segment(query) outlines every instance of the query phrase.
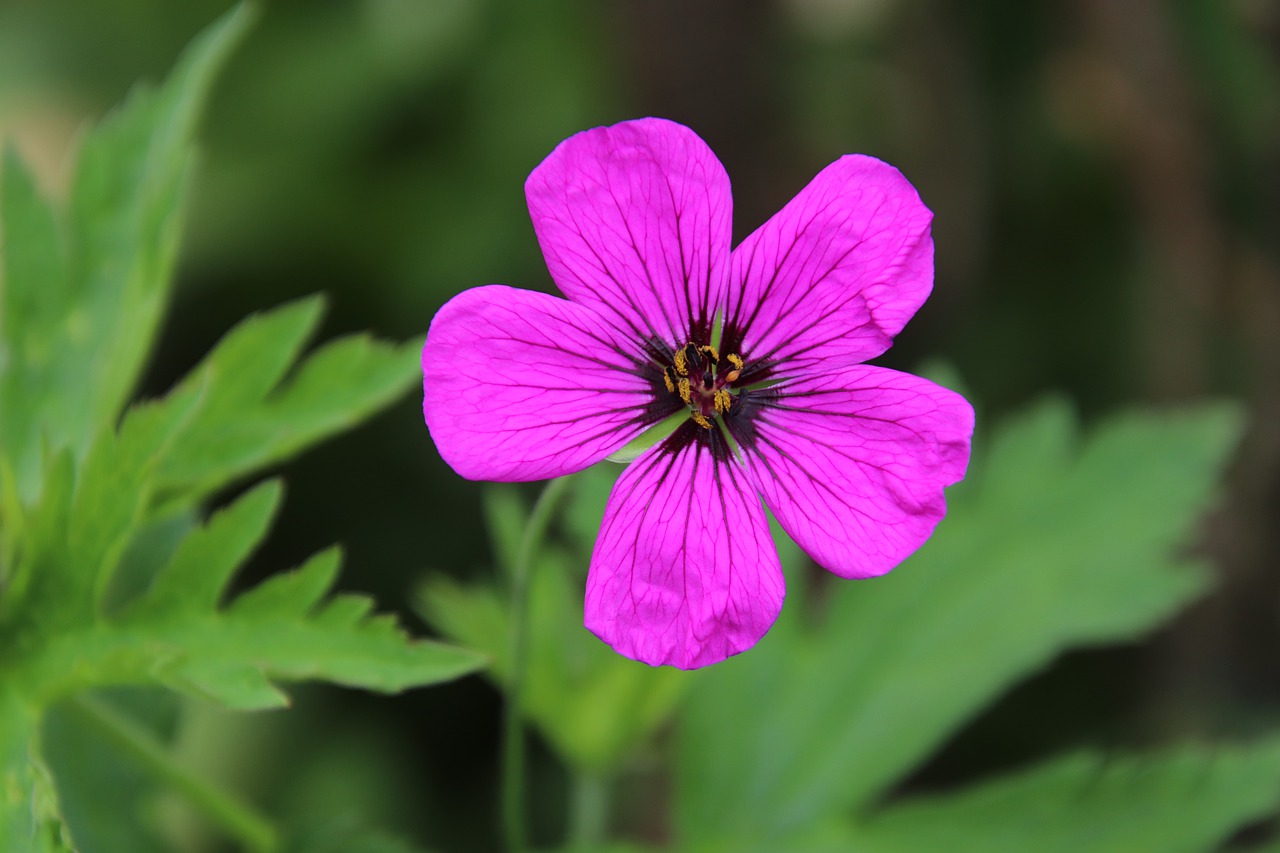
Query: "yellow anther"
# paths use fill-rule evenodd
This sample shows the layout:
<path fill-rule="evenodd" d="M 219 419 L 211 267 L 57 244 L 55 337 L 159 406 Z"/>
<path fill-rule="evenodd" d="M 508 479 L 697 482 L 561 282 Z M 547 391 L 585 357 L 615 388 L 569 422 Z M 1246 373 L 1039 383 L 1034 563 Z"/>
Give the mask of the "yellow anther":
<path fill-rule="evenodd" d="M 732 402 L 732 396 L 728 390 L 720 389 L 715 392 L 714 401 L 716 412 L 722 414 L 728 411 Z"/>
<path fill-rule="evenodd" d="M 699 351 L 705 355 L 709 356 L 711 362 L 718 364 L 719 360 L 718 353 L 714 346 L 707 345 L 699 348 Z"/>
<path fill-rule="evenodd" d="M 708 430 L 712 428 L 711 422 L 704 416 L 700 413 L 695 412 L 691 414 L 692 420 L 700 426 Z"/>
<path fill-rule="evenodd" d="M 744 362 L 738 355 L 731 353 L 726 356 L 726 360 L 732 365 L 732 369 L 722 377 L 725 383 L 732 383 L 738 380 L 744 367 Z"/>
<path fill-rule="evenodd" d="M 670 369 L 668 369 L 663 372 L 664 383 L 668 391 L 672 393 L 676 393 L 676 387 L 671 377 Z"/>
<path fill-rule="evenodd" d="M 688 405 L 692 405 L 691 386 L 690 379 L 683 378 L 678 381 L 678 392 L 683 402 Z"/>
<path fill-rule="evenodd" d="M 675 351 L 673 362 L 675 371 L 681 376 L 688 376 L 688 366 L 686 354 L 683 348 Z"/>

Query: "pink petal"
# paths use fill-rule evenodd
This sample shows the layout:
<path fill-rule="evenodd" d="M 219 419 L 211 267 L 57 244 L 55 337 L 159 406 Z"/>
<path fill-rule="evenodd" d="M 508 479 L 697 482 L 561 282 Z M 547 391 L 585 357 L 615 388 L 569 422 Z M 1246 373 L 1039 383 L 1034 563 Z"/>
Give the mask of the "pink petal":
<path fill-rule="evenodd" d="M 447 303 L 434 317 L 422 354 L 425 421 L 442 457 L 462 476 L 472 479 L 515 481 L 546 479 L 581 470 L 607 456 L 681 404 L 673 398 L 661 412 L 634 345 L 623 341 L 615 329 L 592 310 L 546 294 L 494 285 L 467 290 Z"/>
<path fill-rule="evenodd" d="M 590 566 L 585 603 L 585 626 L 621 654 L 652 665 L 667 665 L 688 669 L 709 665 L 750 648 L 768 631 L 781 610 L 785 583 L 760 501 L 744 470 L 727 456 L 715 459 L 710 448 L 691 435 L 699 428 L 689 423 L 665 443 L 647 451 L 622 474 L 612 491 Z M 717 432 L 719 454 L 728 452 Z"/>
<path fill-rule="evenodd" d="M 827 167 L 786 206 L 733 250 L 723 351 L 737 352 L 749 361 L 792 362 L 776 372 L 790 373 L 817 363 L 856 364 L 881 354 L 930 293 L 933 277 L 933 246 L 930 234 L 931 212 L 923 206 L 916 191 L 896 169 L 874 158 L 850 154 Z"/>
<path fill-rule="evenodd" d="M 703 345 L 714 314 L 722 299 L 731 237 L 731 194 L 727 174 L 707 145 L 688 128 L 670 121 L 648 118 L 585 131 L 565 140 L 535 169 L 526 182 L 526 194 L 533 223 L 553 280 L 569 299 L 594 308 L 638 341 L 659 340 L 672 347 L 693 341 Z"/>
<path fill-rule="evenodd" d="M 859 366 L 837 373 L 784 383 L 759 395 L 777 392 L 777 399 L 761 401 L 751 424 L 754 433 L 746 441 L 748 463 L 766 502 L 789 535 L 822 566 L 843 577 L 869 577 L 887 573 L 925 541 L 945 513 L 943 487 L 962 479 L 967 466 L 974 420 L 972 408 L 963 397 L 919 377 L 871 366 Z"/>

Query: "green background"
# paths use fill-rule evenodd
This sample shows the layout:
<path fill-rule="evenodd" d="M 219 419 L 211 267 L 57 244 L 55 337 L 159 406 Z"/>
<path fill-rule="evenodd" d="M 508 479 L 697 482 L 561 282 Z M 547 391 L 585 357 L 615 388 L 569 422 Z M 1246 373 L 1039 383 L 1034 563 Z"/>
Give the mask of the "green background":
<path fill-rule="evenodd" d="M 558 141 L 584 128 L 651 114 L 687 123 L 713 147 L 734 180 L 735 240 L 744 237 L 840 153 L 867 152 L 899 166 L 935 213 L 937 276 L 934 295 L 880 363 L 909 371 L 941 359 L 977 404 L 980 434 L 1051 392 L 1070 399 L 1089 424 L 1120 408 L 1230 398 L 1246 404 L 1245 431 L 1216 503 L 1182 543 L 1215 565 L 1216 590 L 1140 643 L 1067 653 L 975 717 L 906 783 L 905 791 L 933 791 L 1078 746 L 1140 748 L 1182 737 L 1257 731 L 1276 718 L 1280 535 L 1280 13 L 1273 3 L 1203 0 L 1127 3 L 895 0 L 585 2 L 498 0 L 319 0 L 270 3 L 220 78 L 204 122 L 175 300 L 139 395 L 164 392 L 242 316 L 318 290 L 330 297 L 321 337 L 363 329 L 394 339 L 421 338 L 437 307 L 460 290 L 488 282 L 551 289 L 523 203 L 522 180 Z M 185 721 L 179 746 L 280 815 L 354 814 L 448 850 L 493 849 L 499 698 L 486 682 L 475 678 L 390 699 L 327 688 L 296 689 L 293 711 L 238 719 L 207 710 Z M 283 470 L 291 489 L 272 536 L 242 580 L 246 584 L 340 540 L 348 554 L 340 585 L 369 592 L 414 624 L 413 593 L 424 577 L 485 578 L 498 560 L 482 518 L 482 487 L 456 477 L 435 454 L 413 395 L 369 424 L 308 454 Z M 137 79 L 161 80 L 184 44 L 229 4 L 149 0 L 9 1 L 0 6 L 0 129 L 34 165 L 43 186 L 57 194 L 78 128 L 119 101 Z M 541 740 L 535 745 L 536 839 L 558 839 L 566 774 Z M 640 774 L 630 834 L 644 838 L 645 810 L 662 813 L 661 786 Z M 1100 493 L 1123 481 L 1123 463 L 1097 479 Z M 193 832 L 190 849 L 217 849 Z"/>

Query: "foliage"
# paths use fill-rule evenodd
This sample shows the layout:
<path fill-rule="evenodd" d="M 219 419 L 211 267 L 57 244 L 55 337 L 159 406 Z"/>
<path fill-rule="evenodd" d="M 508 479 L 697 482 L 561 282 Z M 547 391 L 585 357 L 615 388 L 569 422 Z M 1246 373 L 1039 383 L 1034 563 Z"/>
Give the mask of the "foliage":
<path fill-rule="evenodd" d="M 339 430 L 349 427 L 400 396 L 417 375 L 412 345 L 393 346 L 356 334 L 298 358 L 321 313 L 318 299 L 304 300 L 250 319 L 235 328 L 195 370 L 164 397 L 125 408 L 152 345 L 168 298 L 181 226 L 182 202 L 194 159 L 192 133 L 215 72 L 250 23 L 249 8 L 241 6 L 208 30 L 187 51 L 167 83 L 157 90 L 140 89 L 84 138 L 69 198 L 64 205 L 47 201 L 13 149 L 6 150 L 1 208 L 4 238 L 0 336 L 0 836 L 13 852 L 69 849 L 78 829 L 63 822 L 41 742 L 41 719 L 56 702 L 81 697 L 82 708 L 96 709 L 89 692 L 120 685 L 156 685 L 239 709 L 277 708 L 288 701 L 275 682 L 314 678 L 386 692 L 448 680 L 477 667 L 482 659 L 467 651 L 405 637 L 391 616 L 370 616 L 372 600 L 356 595 L 326 596 L 339 572 L 340 554 L 332 548 L 235 596 L 230 594 L 234 575 L 263 540 L 283 496 L 279 482 L 260 483 L 201 525 L 192 523 L 199 502 Z"/>
<path fill-rule="evenodd" d="M 529 606 L 538 619 L 530 640 L 525 706 L 531 719 L 572 765 L 593 772 L 608 772 L 625 761 L 667 720 L 691 678 L 679 670 L 635 666 L 597 641 L 584 642 L 581 581 L 568 569 L 592 548 L 611 478 L 600 469 L 580 478 L 566 517 L 579 521 L 570 530 L 572 549 L 545 547 L 533 566 Z M 503 688 L 510 683 L 509 618 L 506 589 L 490 586 L 465 587 L 442 576 L 434 576 L 421 587 L 420 602 L 425 617 L 447 636 L 464 645 L 485 652 L 494 663 L 485 673 Z M 487 514 L 500 565 L 509 573 L 515 561 L 525 508 L 516 488 L 494 485 L 487 493 Z"/>
<path fill-rule="evenodd" d="M 779 543 L 792 590 L 781 621 L 752 652 L 695 674 L 653 670 L 606 654 L 583 629 L 566 630 L 566 618 L 580 619 L 581 583 L 569 583 L 564 564 L 584 565 L 612 476 L 600 467 L 578 476 L 576 501 L 565 514 L 568 553 L 549 551 L 537 567 L 529 716 L 570 766 L 585 774 L 625 772 L 664 720 L 676 720 L 674 831 L 680 848 L 700 851 L 975 850 L 1208 850 L 1242 824 L 1267 815 L 1280 799 L 1280 743 L 1273 739 L 1248 747 L 1179 746 L 1146 755 L 1073 754 L 948 794 L 894 800 L 893 788 L 1002 693 L 1070 648 L 1137 640 L 1208 589 L 1209 569 L 1186 550 L 1188 533 L 1214 496 L 1215 482 L 1241 428 L 1236 408 L 1218 404 L 1161 413 L 1132 412 L 1103 422 L 1082 438 L 1070 407 L 1052 399 L 1005 423 L 977 453 L 967 481 L 949 492 L 950 514 L 929 543 L 899 569 L 876 581 L 810 583 L 804 555 L 782 537 Z M 494 677 L 502 684 L 506 616 L 496 591 L 432 580 L 424 589 L 425 612 L 447 635 L 495 655 Z M 489 492 L 491 527 L 500 561 L 510 552 L 523 508 L 513 491 Z M 600 726 L 615 726 L 615 748 L 603 754 L 592 746 Z M 602 700 L 604 682 L 633 686 Z M 584 725 L 583 706 L 608 720 Z M 599 656 L 595 669 L 566 669 Z"/>

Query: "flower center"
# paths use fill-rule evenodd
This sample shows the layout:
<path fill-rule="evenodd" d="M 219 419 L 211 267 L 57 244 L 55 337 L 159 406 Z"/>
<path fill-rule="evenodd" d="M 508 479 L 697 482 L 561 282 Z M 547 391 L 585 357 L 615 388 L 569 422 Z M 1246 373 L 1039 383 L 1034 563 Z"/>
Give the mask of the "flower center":
<path fill-rule="evenodd" d="M 711 429 L 711 418 L 732 411 L 740 402 L 731 386 L 740 376 L 745 362 L 736 354 L 727 354 L 724 358 L 725 365 L 721 365 L 721 359 L 714 346 L 700 346 L 690 343 L 675 352 L 672 364 L 664 369 L 664 383 L 669 392 L 678 396 L 689 408 L 692 420 L 705 429 Z"/>

